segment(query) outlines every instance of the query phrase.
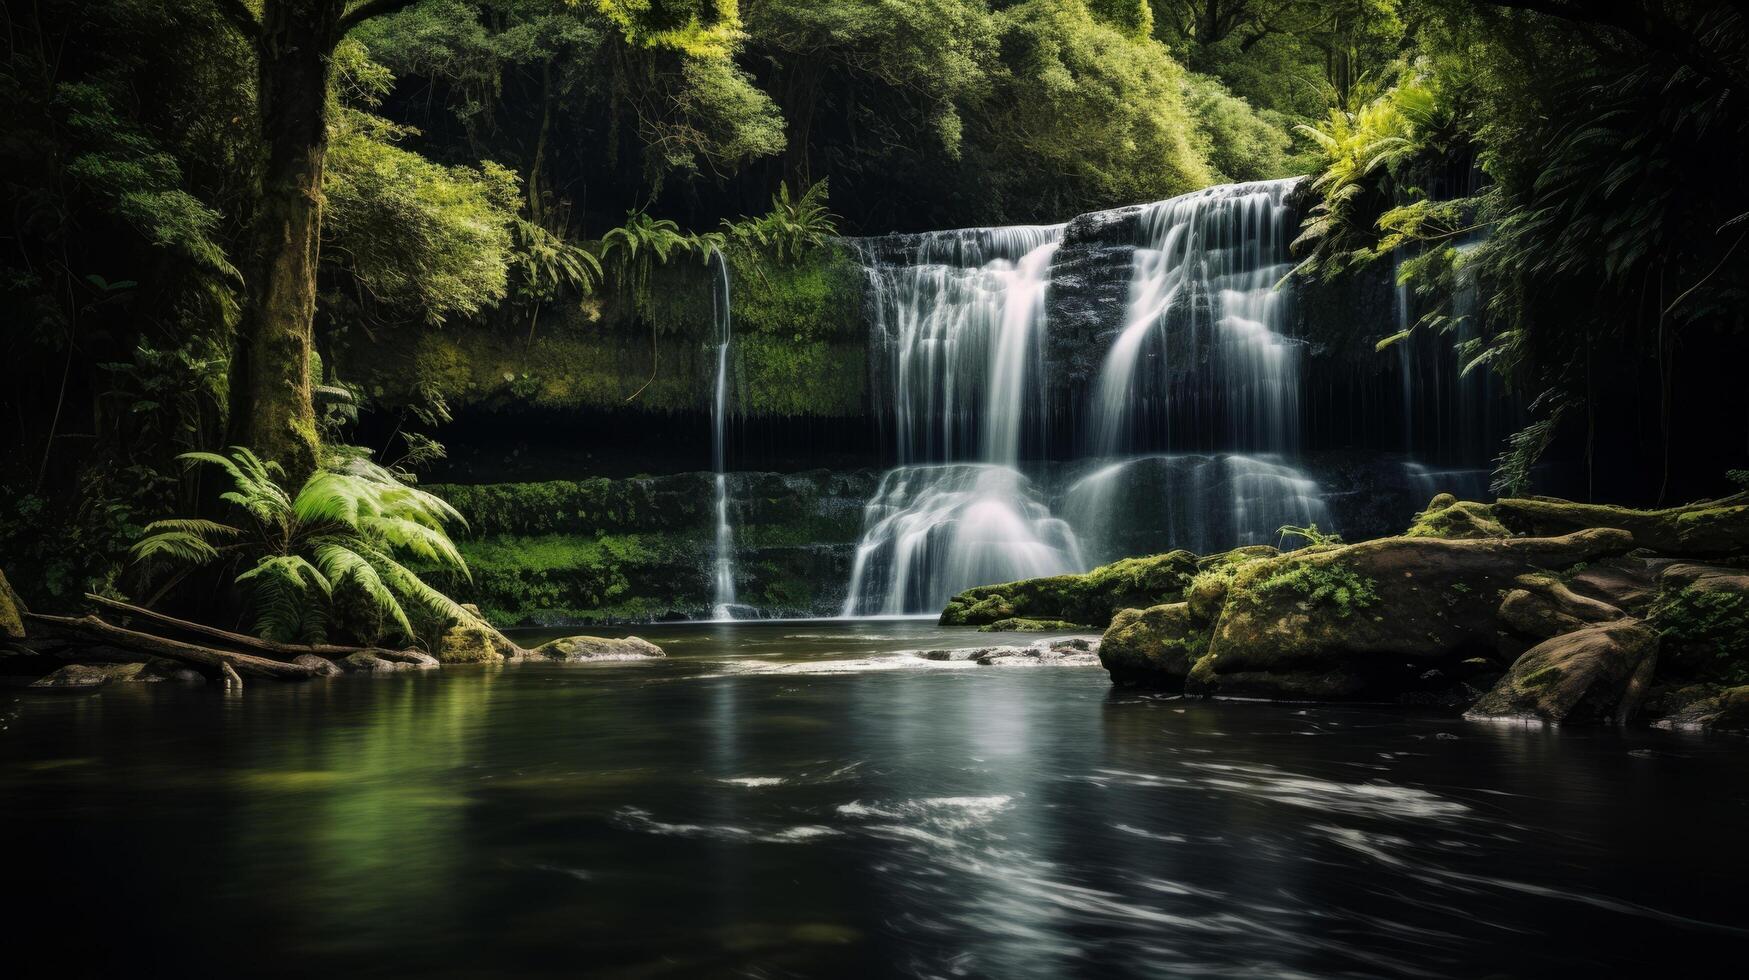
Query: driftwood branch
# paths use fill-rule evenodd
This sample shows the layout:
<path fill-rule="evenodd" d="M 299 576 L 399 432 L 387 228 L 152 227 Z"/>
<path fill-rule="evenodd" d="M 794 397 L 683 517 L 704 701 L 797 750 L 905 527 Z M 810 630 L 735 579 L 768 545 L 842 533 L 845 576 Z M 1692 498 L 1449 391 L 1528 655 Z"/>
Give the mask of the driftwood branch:
<path fill-rule="evenodd" d="M 96 605 L 128 615 L 142 618 L 167 627 L 216 640 L 222 645 L 283 660 L 289 660 L 303 654 L 313 654 L 334 659 L 361 652 L 384 653 L 383 648 L 326 644 L 290 644 L 263 639 L 181 619 L 128 603 L 87 592 L 85 598 Z"/>
<path fill-rule="evenodd" d="M 188 664 L 209 673 L 222 673 L 222 667 L 228 665 L 239 674 L 287 680 L 312 678 L 316 674 L 312 668 L 249 654 L 218 649 L 164 638 L 112 625 L 94 616 L 66 617 L 29 613 L 25 618 L 30 622 L 89 639 L 94 646 L 115 647 Z"/>

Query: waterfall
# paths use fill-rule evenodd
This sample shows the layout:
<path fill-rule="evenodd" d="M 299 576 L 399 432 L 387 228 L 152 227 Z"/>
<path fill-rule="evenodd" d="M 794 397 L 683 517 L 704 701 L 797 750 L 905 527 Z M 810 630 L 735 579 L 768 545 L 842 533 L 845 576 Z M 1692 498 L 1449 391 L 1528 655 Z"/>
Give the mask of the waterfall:
<path fill-rule="evenodd" d="M 1295 179 L 1215 187 L 1159 203 L 1097 215 L 1071 225 L 970 229 L 858 241 L 866 275 L 872 393 L 896 462 L 866 506 L 843 614 L 935 613 L 955 593 L 971 586 L 1083 570 L 1092 562 L 1183 547 L 1209 552 L 1248 543 L 1276 543 L 1281 525 L 1335 526 L 1320 484 L 1294 465 L 1301 442 L 1301 345 L 1289 331 L 1288 245 L 1296 220 L 1288 203 Z M 1067 261 L 1056 274 L 1080 289 L 1072 344 L 1095 345 L 1095 361 L 1053 348 L 1049 321 L 1053 268 Z M 1066 406 L 1071 459 L 1050 462 L 1052 410 Z M 1110 292 L 1124 287 L 1116 261 L 1127 261 L 1127 294 Z M 1128 234 L 1135 244 L 1111 245 L 1114 234 Z"/>
<path fill-rule="evenodd" d="M 933 611 L 959 590 L 975 585 L 1082 569 L 1077 541 L 1067 525 L 1052 518 L 1033 483 L 1017 468 L 1031 428 L 1042 426 L 1044 314 L 1052 261 L 1064 228 L 1058 225 L 948 231 L 912 236 L 893 254 L 865 247 L 872 350 L 876 370 L 887 378 L 890 398 L 879 414 L 891 427 L 899 467 L 887 473 L 867 508 L 843 612 L 846 616 Z"/>
<path fill-rule="evenodd" d="M 714 598 L 714 616 L 718 619 L 733 619 L 736 601 L 734 540 L 729 518 L 729 498 L 726 468 L 726 428 L 728 357 L 731 339 L 732 317 L 728 263 L 719 250 L 713 254 L 719 273 L 719 289 L 713 292 L 713 310 L 718 336 L 716 381 L 712 413 L 713 435 L 712 447 L 715 493 L 715 511 L 716 523 L 713 562 Z"/>
<path fill-rule="evenodd" d="M 1299 347 L 1285 334 L 1285 296 L 1275 287 L 1292 268 L 1287 252 L 1293 218 L 1285 200 L 1297 180 L 1282 180 L 1215 187 L 1144 207 L 1139 219 L 1127 311 L 1098 375 L 1093 394 L 1091 446 L 1102 456 L 1149 448 L 1248 449 L 1291 453 L 1299 444 Z"/>

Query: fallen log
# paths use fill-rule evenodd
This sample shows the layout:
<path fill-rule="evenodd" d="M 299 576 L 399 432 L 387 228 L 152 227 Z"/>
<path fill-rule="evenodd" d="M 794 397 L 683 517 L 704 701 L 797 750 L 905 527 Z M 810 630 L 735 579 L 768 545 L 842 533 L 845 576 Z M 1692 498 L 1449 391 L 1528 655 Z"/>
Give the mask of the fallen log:
<path fill-rule="evenodd" d="M 239 674 L 285 680 L 308 679 L 316 675 L 314 668 L 250 654 L 224 650 L 169 639 L 112 625 L 94 616 L 66 617 L 27 613 L 26 620 L 89 638 L 93 646 L 118 647 L 188 664 L 210 674 L 221 673 L 226 664 Z"/>
<path fill-rule="evenodd" d="M 222 644 L 288 661 L 305 654 L 313 654 L 330 659 L 338 659 L 358 652 L 369 652 L 381 656 L 387 653 L 404 655 L 410 651 L 387 650 L 383 648 L 329 644 L 292 644 L 263 639 L 173 617 L 163 613 L 88 592 L 85 597 L 93 603 L 130 616 L 137 616 L 174 629 L 220 641 Z"/>

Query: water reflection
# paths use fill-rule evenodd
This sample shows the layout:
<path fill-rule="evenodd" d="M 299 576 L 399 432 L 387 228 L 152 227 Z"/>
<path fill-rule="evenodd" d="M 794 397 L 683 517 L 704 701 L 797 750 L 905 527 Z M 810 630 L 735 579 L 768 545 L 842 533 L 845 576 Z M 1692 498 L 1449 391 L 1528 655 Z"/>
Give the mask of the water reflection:
<path fill-rule="evenodd" d="M 1742 873 L 1743 745 L 1660 733 L 1528 732 L 1376 710 L 1199 703 L 1111 689 L 1097 668 L 748 672 L 735 666 L 863 662 L 991 638 L 912 622 L 690 626 L 652 631 L 672 657 L 652 664 L 529 667 L 248 688 L 238 700 L 168 686 L 57 697 L 15 694 L 0 741 L 0 828 L 15 845 L 7 883 L 33 899 L 14 921 L 21 934 L 65 926 L 68 906 L 104 921 L 92 967 L 167 972 L 302 976 L 323 972 L 434 976 L 963 975 L 1477 975 L 1649 969 L 1706 974 L 1749 941 L 1749 914 L 1727 901 Z"/>

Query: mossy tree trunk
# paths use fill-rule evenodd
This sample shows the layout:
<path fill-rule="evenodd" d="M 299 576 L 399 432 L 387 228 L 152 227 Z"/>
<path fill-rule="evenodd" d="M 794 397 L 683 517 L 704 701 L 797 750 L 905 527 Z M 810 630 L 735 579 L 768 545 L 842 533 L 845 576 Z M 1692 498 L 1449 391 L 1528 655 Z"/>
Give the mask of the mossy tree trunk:
<path fill-rule="evenodd" d="M 318 442 L 310 369 L 323 203 L 322 184 L 328 141 L 328 85 L 333 51 L 345 34 L 362 21 L 407 7 L 417 0 L 376 0 L 348 6 L 347 0 L 264 0 L 259 17 L 240 0 L 221 0 L 220 6 L 237 29 L 253 44 L 257 59 L 257 94 L 264 162 L 260 192 L 255 205 L 246 301 L 231 362 L 229 438 L 284 466 L 294 485 L 315 468 Z"/>

